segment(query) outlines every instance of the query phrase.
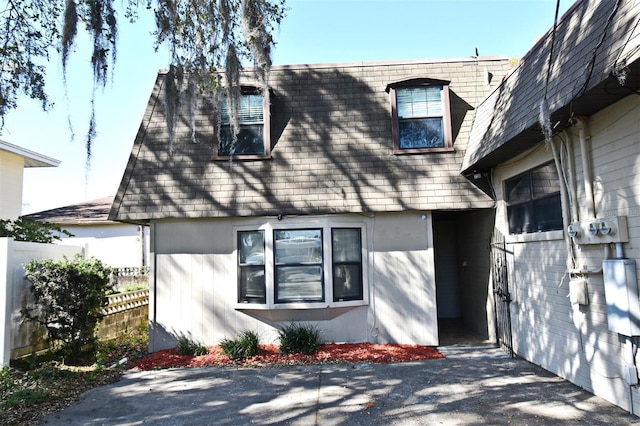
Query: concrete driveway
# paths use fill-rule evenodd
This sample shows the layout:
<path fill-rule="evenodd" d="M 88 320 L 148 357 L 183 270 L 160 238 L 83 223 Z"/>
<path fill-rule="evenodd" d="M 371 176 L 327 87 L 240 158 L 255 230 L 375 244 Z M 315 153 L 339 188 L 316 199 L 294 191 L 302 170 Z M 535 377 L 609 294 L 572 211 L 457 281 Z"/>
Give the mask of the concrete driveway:
<path fill-rule="evenodd" d="M 73 406 L 44 418 L 42 425 L 244 425 L 248 424 L 335 425 L 533 425 L 554 424 L 625 425 L 640 424 L 639 418 L 521 359 L 511 359 L 495 348 L 441 348 L 447 359 L 385 365 L 373 364 L 296 366 L 281 368 L 251 369 L 213 368 L 178 369 L 141 372 L 128 372 L 120 382 L 90 390 Z"/>

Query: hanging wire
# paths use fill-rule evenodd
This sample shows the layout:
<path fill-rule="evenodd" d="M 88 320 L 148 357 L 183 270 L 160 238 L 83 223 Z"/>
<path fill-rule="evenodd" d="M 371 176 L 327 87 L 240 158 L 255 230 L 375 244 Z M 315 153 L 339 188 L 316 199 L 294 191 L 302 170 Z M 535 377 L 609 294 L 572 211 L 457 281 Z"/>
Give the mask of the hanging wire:
<path fill-rule="evenodd" d="M 624 58 L 622 59 L 622 63 L 619 63 L 620 59 L 628 44 L 634 34 L 640 23 L 640 17 L 637 18 L 635 24 L 629 34 L 626 41 L 620 48 L 613 64 L 612 71 L 613 74 L 616 78 L 621 86 L 625 87 L 626 79 L 630 71 Z M 639 45 L 627 53 L 628 57 L 632 57 L 640 49 Z M 630 89 L 635 93 L 640 94 L 640 92 Z"/>
<path fill-rule="evenodd" d="M 560 4 L 560 0 L 557 0 L 555 12 L 554 23 L 551 35 L 551 41 L 550 52 L 548 62 L 547 72 L 545 86 L 544 97 L 545 101 L 547 99 L 547 95 L 549 83 L 553 66 L 554 55 L 555 39 L 558 19 Z"/>
<path fill-rule="evenodd" d="M 593 50 L 593 53 L 590 61 L 588 65 L 588 72 L 587 77 L 577 95 L 575 95 L 573 99 L 577 97 L 582 95 L 586 90 L 592 75 L 596 60 L 598 50 L 603 43 L 607 33 L 608 28 L 610 25 L 618 9 L 620 4 L 620 0 L 617 0 L 615 5 L 607 20 L 602 32 L 601 36 L 597 44 Z"/>
<path fill-rule="evenodd" d="M 547 98 L 549 84 L 553 67 L 555 39 L 560 5 L 560 0 L 556 0 L 556 5 L 553 29 L 551 33 L 551 40 L 550 51 L 547 66 L 547 72 L 544 90 L 544 95 L 539 107 L 539 121 L 546 141 L 550 140 L 553 134 L 553 129 L 551 125 L 549 108 Z"/>

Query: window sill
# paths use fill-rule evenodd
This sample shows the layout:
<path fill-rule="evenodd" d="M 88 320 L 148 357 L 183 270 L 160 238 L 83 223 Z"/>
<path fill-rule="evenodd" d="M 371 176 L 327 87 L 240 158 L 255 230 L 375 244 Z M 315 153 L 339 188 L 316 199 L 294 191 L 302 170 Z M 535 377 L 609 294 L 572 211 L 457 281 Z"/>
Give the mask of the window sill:
<path fill-rule="evenodd" d="M 212 159 L 215 161 L 235 161 L 258 160 L 266 160 L 271 159 L 271 155 L 266 155 L 252 154 L 250 155 L 242 155 L 224 156 L 220 156 L 214 155 Z"/>
<path fill-rule="evenodd" d="M 235 310 L 242 311 L 246 311 L 259 310 L 263 311 L 270 310 L 306 310 L 321 309 L 342 308 L 349 307 L 364 306 L 368 304 L 368 302 L 364 300 L 354 300 L 356 301 L 334 302 L 323 302 L 311 303 L 305 302 L 293 303 L 271 304 L 245 303 L 237 303 L 235 306 Z"/>
<path fill-rule="evenodd" d="M 564 230 L 557 230 L 555 231 L 549 231 L 532 233 L 520 234 L 511 234 L 505 236 L 505 242 L 513 244 L 514 243 L 519 243 L 536 242 L 545 241 L 562 240 L 564 237 Z"/>
<path fill-rule="evenodd" d="M 394 148 L 393 152 L 395 155 L 418 154 L 440 153 L 444 153 L 455 152 L 455 147 L 441 147 L 439 148 L 430 148 L 408 149 L 400 149 Z"/>

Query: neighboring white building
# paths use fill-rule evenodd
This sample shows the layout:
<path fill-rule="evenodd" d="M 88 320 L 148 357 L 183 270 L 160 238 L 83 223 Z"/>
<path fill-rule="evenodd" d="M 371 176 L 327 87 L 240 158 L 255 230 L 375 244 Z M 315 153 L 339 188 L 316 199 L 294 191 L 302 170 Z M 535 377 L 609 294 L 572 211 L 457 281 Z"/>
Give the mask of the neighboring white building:
<path fill-rule="evenodd" d="M 0 219 L 8 219 L 15 220 L 21 215 L 22 209 L 23 177 L 24 168 L 31 167 L 57 167 L 60 163 L 60 161 L 4 141 L 0 140 Z"/>
<path fill-rule="evenodd" d="M 73 237 L 61 234 L 59 244 L 81 246 L 85 248 L 85 256 L 98 258 L 106 265 L 117 268 L 146 266 L 148 262 L 149 244 L 148 227 L 108 220 L 108 216 L 114 197 L 105 197 L 99 199 L 30 214 L 25 216 L 32 219 L 53 223 L 71 233 Z"/>

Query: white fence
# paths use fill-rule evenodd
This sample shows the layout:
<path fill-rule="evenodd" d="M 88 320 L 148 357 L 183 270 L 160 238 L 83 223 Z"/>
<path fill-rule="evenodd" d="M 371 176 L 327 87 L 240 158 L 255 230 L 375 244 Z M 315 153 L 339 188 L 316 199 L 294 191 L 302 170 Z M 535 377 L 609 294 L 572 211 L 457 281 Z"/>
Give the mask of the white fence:
<path fill-rule="evenodd" d="M 36 342 L 43 339 L 37 339 L 39 331 L 29 324 L 21 321 L 21 309 L 25 307 L 31 296 L 28 287 L 28 282 L 24 277 L 24 270 L 22 265 L 34 259 L 46 259 L 59 260 L 66 256 L 70 258 L 84 250 L 80 247 L 61 245 L 23 242 L 15 241 L 11 238 L 2 237 L 0 241 L 0 353 L 2 357 L 1 364 L 8 364 L 10 359 L 30 353 L 32 349 L 39 349 L 31 346 L 32 338 L 36 338 Z"/>

